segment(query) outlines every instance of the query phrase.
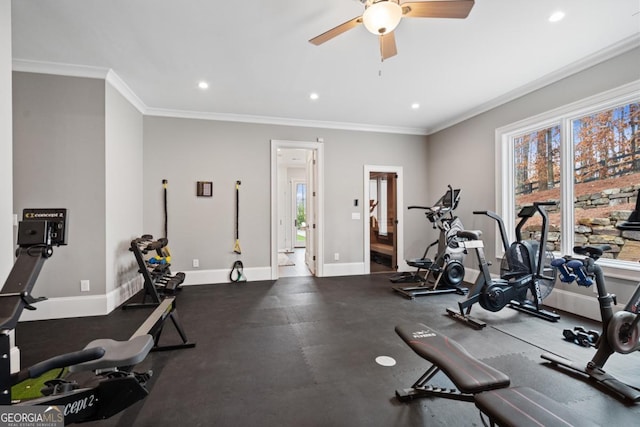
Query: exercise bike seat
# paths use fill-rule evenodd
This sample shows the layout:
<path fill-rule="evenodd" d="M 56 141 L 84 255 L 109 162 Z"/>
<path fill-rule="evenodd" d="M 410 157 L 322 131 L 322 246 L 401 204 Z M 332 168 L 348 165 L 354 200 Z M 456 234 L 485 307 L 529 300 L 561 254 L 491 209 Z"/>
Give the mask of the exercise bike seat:
<path fill-rule="evenodd" d="M 462 393 L 475 394 L 490 390 L 508 387 L 510 383 L 509 377 L 502 372 L 497 370 L 475 358 L 459 344 L 453 340 L 440 334 L 423 324 L 419 323 L 405 324 L 396 326 L 395 331 L 418 355 L 430 362 L 444 372 Z"/>
<path fill-rule="evenodd" d="M 503 427 L 532 427 L 547 426 L 578 427 L 597 426 L 584 414 L 577 415 L 568 408 L 560 404 L 548 397 L 528 387 L 515 387 L 488 391 L 475 396 L 475 405 L 496 424 Z"/>
<path fill-rule="evenodd" d="M 142 361 L 153 347 L 154 341 L 151 335 L 147 334 L 138 336 L 127 341 L 117 341 L 110 339 L 98 339 L 91 342 L 84 349 L 99 347 L 105 350 L 104 355 L 97 359 L 70 366 L 68 371 L 72 372 L 89 371 L 137 365 Z"/>
<path fill-rule="evenodd" d="M 592 257 L 600 258 L 605 251 L 611 250 L 611 246 L 606 244 L 600 245 L 575 246 L 574 245 L 573 251 L 577 254 Z"/>
<path fill-rule="evenodd" d="M 482 235 L 482 231 L 480 230 L 459 230 L 456 234 L 457 237 L 462 239 L 471 240 L 480 240 Z"/>

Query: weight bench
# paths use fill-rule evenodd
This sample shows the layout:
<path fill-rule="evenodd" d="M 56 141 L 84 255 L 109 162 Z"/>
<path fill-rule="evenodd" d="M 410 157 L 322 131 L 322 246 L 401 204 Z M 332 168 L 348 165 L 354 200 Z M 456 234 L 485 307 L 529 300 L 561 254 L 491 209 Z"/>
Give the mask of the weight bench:
<path fill-rule="evenodd" d="M 466 401 L 473 401 L 478 409 L 489 418 L 491 426 L 517 427 L 550 426 L 597 426 L 586 417 L 577 415 L 567 408 L 531 388 L 523 387 L 509 388 L 510 380 L 508 376 L 474 357 L 455 341 L 420 323 L 397 325 L 395 331 L 411 348 L 417 354 L 432 364 L 410 389 L 397 390 L 396 395 L 399 400 L 404 402 L 423 397 L 438 397 Z M 457 388 L 450 389 L 426 384 L 439 372 L 443 372 Z"/>

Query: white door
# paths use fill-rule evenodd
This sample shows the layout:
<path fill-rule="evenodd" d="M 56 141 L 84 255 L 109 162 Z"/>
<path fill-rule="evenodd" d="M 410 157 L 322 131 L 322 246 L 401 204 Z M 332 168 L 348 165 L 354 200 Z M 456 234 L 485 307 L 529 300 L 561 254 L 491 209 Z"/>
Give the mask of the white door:
<path fill-rule="evenodd" d="M 307 155 L 306 164 L 307 183 L 306 188 L 307 192 L 306 196 L 306 241 L 305 262 L 312 274 L 316 276 L 316 216 L 317 208 L 316 185 L 317 179 L 316 154 L 316 150 L 309 150 Z"/>
<path fill-rule="evenodd" d="M 306 247 L 307 219 L 307 185 L 305 180 L 294 179 L 291 183 L 291 234 L 292 248 L 302 248 Z"/>

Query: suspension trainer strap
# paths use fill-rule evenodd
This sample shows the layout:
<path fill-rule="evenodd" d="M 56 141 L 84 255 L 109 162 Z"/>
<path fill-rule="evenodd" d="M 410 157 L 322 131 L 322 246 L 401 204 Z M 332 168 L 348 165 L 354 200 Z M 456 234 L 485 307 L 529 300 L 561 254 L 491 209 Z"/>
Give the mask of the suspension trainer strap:
<path fill-rule="evenodd" d="M 232 269 L 229 276 L 231 282 L 246 282 L 246 278 L 243 273 L 243 264 L 241 260 L 238 260 L 234 262 Z"/>
<path fill-rule="evenodd" d="M 164 196 L 164 237 L 168 239 L 168 213 L 167 196 L 167 192 L 168 180 L 164 179 L 162 181 Z"/>
<path fill-rule="evenodd" d="M 239 238 L 239 189 L 242 181 L 236 181 L 235 190 L 236 188 L 236 201 L 235 234 L 235 242 L 233 252 L 237 254 L 241 254 L 241 250 Z"/>

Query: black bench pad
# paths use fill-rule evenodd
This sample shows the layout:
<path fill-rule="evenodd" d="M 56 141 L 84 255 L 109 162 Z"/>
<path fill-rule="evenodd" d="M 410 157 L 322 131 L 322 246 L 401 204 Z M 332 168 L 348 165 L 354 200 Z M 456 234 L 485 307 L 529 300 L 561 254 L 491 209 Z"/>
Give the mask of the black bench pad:
<path fill-rule="evenodd" d="M 418 355 L 427 360 L 444 372 L 461 392 L 465 393 L 474 394 L 490 390 L 508 387 L 510 383 L 509 377 L 505 374 L 480 361 L 467 352 L 462 346 L 453 340 L 440 334 L 423 324 L 420 323 L 397 325 L 395 331 Z"/>
<path fill-rule="evenodd" d="M 484 392 L 476 395 L 474 400 L 477 407 L 499 426 L 504 427 L 549 427 L 553 426 L 564 427 L 574 426 L 578 427 L 597 426 L 584 414 L 577 416 L 571 410 L 540 393 L 528 387 L 515 387 Z"/>

